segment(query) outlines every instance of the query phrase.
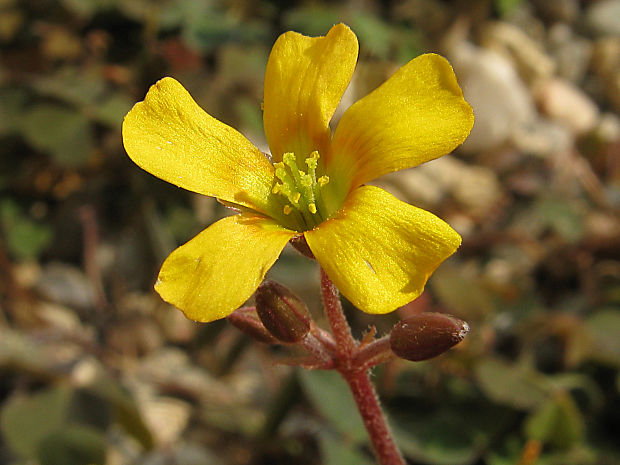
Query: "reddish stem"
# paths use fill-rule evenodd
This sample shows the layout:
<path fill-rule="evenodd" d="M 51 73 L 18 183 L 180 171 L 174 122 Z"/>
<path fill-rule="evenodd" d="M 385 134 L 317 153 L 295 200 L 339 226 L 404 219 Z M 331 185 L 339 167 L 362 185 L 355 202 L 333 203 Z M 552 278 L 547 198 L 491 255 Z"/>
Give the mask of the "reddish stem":
<path fill-rule="evenodd" d="M 323 343 L 311 333 L 308 333 L 304 339 L 299 344 L 307 350 L 316 361 L 317 368 L 326 369 L 331 369 L 334 365 L 334 360 Z"/>
<path fill-rule="evenodd" d="M 407 465 L 394 441 L 388 426 L 373 385 L 369 378 L 367 369 L 348 373 L 341 373 L 349 385 L 356 403 L 372 442 L 374 450 L 379 460 L 382 465 Z"/>
<path fill-rule="evenodd" d="M 327 276 L 321 267 L 321 286 L 322 296 L 327 317 L 329 321 L 335 341 L 337 345 L 337 352 L 340 360 L 344 362 L 350 360 L 357 349 L 357 345 L 351 333 L 351 331 L 343 312 L 338 290 L 331 280 Z"/>
<path fill-rule="evenodd" d="M 354 365 L 356 366 L 370 368 L 374 366 L 388 361 L 394 358 L 395 354 L 391 351 L 389 335 L 375 340 L 360 348 L 356 354 L 354 360 Z"/>
<path fill-rule="evenodd" d="M 359 365 L 356 361 L 360 351 L 344 315 L 338 291 L 336 287 L 321 268 L 321 288 L 326 314 L 331 326 L 337 350 L 335 367 L 347 382 L 352 392 L 355 401 L 371 440 L 374 450 L 381 465 L 407 465 L 395 443 L 388 426 L 377 396 L 368 376 L 368 371 L 365 365 Z"/>

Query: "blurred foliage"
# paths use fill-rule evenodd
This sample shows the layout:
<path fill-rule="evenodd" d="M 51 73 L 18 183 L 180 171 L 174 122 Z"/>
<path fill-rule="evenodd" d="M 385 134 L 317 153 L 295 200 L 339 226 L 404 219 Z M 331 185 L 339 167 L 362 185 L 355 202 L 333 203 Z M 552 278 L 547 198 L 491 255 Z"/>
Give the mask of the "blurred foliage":
<path fill-rule="evenodd" d="M 120 131 L 123 116 L 161 76 L 174 75 L 211 114 L 240 130 L 266 152 L 260 108 L 264 68 L 272 42 L 286 29 L 319 36 L 340 20 L 353 27 L 361 43 L 359 66 L 344 107 L 381 83 L 401 64 L 426 50 L 448 55 L 475 110 L 480 132 L 456 154 L 382 180 L 384 186 L 406 201 L 431 210 L 454 225 L 465 238 L 459 253 L 438 269 L 422 297 L 394 314 L 375 318 L 347 308 L 357 336 L 373 323 L 383 332 L 411 311 L 446 311 L 468 321 L 473 331 L 456 349 L 430 362 L 395 361 L 375 370 L 374 377 L 400 446 L 411 463 L 434 465 L 610 465 L 620 463 L 620 449 L 612 432 L 620 429 L 620 231 L 617 214 L 620 198 L 619 45 L 617 1 L 472 0 L 325 1 L 55 0 L 0 0 L 0 462 L 8 464 L 289 464 L 364 465 L 374 463 L 364 429 L 346 387 L 335 373 L 298 371 L 273 362 L 282 352 L 253 343 L 223 322 L 195 325 L 160 300 L 151 289 L 159 266 L 169 251 L 227 212 L 218 202 L 179 190 L 139 170 L 123 153 Z M 316 268 L 288 248 L 270 275 L 302 296 L 320 321 Z M 507 63 L 495 98 L 490 64 Z M 507 134 L 514 114 L 527 121 Z M 551 88 L 569 92 L 554 100 Z"/>

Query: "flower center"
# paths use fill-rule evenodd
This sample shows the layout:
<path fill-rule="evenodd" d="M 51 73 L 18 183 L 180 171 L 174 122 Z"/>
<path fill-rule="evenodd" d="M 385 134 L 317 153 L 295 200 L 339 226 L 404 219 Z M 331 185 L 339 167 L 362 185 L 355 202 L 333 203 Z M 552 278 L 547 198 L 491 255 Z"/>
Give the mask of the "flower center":
<path fill-rule="evenodd" d="M 291 153 L 285 153 L 281 162 L 274 164 L 276 177 L 280 182 L 275 182 L 271 193 L 281 196 L 282 212 L 294 222 L 299 229 L 306 230 L 312 229 L 326 219 L 326 209 L 320 189 L 329 182 L 329 177 L 325 176 L 316 177 L 316 171 L 319 157 L 318 151 L 313 151 L 305 160 L 307 172 L 299 169 L 295 155 Z"/>

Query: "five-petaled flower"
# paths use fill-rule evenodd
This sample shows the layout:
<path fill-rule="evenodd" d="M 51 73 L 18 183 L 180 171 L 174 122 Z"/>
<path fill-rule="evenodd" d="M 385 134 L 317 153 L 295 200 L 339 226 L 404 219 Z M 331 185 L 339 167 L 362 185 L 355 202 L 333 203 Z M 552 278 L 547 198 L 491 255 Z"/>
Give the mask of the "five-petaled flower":
<path fill-rule="evenodd" d="M 303 235 L 314 256 L 337 287 L 355 306 L 368 313 L 387 313 L 418 297 L 432 271 L 458 248 L 462 239 L 450 226 L 432 214 L 400 201 L 384 190 L 365 184 L 387 173 L 418 165 L 450 152 L 464 141 L 473 126 L 473 111 L 464 99 L 450 64 L 436 54 L 421 55 L 400 68 L 385 83 L 347 109 L 333 134 L 328 124 L 352 76 L 357 61 L 358 43 L 355 34 L 344 24 L 334 26 L 325 37 L 312 38 L 290 31 L 278 37 L 267 64 L 264 86 L 264 127 L 272 158 L 268 158 L 238 132 L 204 112 L 176 79 L 164 78 L 151 87 L 143 102 L 137 103 L 123 121 L 123 141 L 128 155 L 141 167 L 156 176 L 185 189 L 216 198 L 241 212 L 220 220 L 171 253 L 162 266 L 155 288 L 164 300 L 181 309 L 191 319 L 208 322 L 227 316 L 251 296 L 290 239 Z"/>

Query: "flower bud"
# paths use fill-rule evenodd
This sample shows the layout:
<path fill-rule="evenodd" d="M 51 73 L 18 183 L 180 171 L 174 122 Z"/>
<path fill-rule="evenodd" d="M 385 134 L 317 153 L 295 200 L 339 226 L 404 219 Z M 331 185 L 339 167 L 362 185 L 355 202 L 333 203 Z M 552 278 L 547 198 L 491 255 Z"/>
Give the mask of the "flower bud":
<path fill-rule="evenodd" d="M 260 342 L 268 344 L 274 344 L 278 342 L 267 330 L 259 319 L 256 311 L 254 307 L 245 307 L 237 310 L 228 316 L 227 321 L 245 334 Z"/>
<path fill-rule="evenodd" d="M 265 327 L 276 339 L 288 343 L 292 343 L 299 342 L 310 331 L 310 314 L 306 305 L 287 288 L 277 283 L 270 281 L 265 281 L 257 290 L 255 298 L 257 313 L 261 321 Z"/>
<path fill-rule="evenodd" d="M 469 325 L 464 321 L 450 315 L 428 312 L 411 316 L 397 323 L 390 335 L 390 345 L 393 352 L 399 357 L 412 361 L 422 361 L 438 356 L 463 340 L 469 331 Z"/>

